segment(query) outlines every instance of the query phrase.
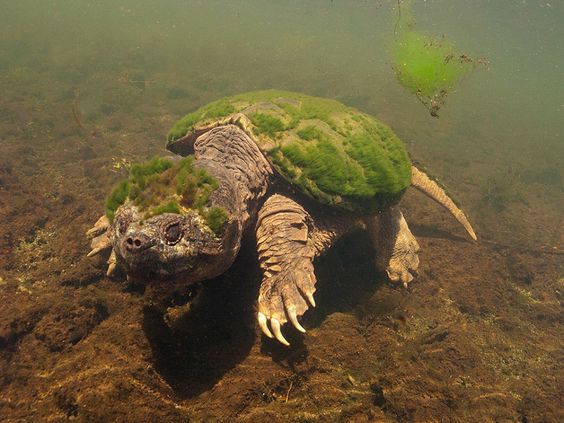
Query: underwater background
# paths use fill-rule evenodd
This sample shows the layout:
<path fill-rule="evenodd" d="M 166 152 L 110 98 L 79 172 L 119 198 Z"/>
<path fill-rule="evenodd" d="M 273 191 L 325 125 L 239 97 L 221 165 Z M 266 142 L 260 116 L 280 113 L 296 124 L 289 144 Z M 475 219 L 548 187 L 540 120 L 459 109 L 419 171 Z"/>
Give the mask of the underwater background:
<path fill-rule="evenodd" d="M 564 279 L 564 2 L 523 0 L 413 0 L 409 5 L 418 31 L 453 42 L 459 51 L 483 62 L 450 88 L 437 118 L 396 79 L 394 53 L 399 18 L 397 1 L 325 0 L 244 1 L 120 0 L 0 0 L 0 303 L 0 416 L 2 421 L 282 421 L 478 421 L 563 422 L 562 307 Z M 104 258 L 89 259 L 85 232 L 103 212 L 105 198 L 132 163 L 163 153 L 166 134 L 177 119 L 212 100 L 245 91 L 276 88 L 336 99 L 387 122 L 404 142 L 413 159 L 437 176 L 461 205 L 476 230 L 479 242 L 468 241 L 454 219 L 420 194 L 408 191 L 401 206 L 422 249 L 419 275 L 408 291 L 396 288 L 371 267 L 372 250 L 364 233 L 351 234 L 317 263 L 319 306 L 304 317 L 305 337 L 286 328 L 292 347 L 287 349 L 261 336 L 254 323 L 254 305 L 260 276 L 252 248 L 245 248 L 232 270 L 207 286 L 202 306 L 177 327 L 169 327 L 143 303 L 143 296 L 127 285 L 125 277 L 105 278 Z"/>

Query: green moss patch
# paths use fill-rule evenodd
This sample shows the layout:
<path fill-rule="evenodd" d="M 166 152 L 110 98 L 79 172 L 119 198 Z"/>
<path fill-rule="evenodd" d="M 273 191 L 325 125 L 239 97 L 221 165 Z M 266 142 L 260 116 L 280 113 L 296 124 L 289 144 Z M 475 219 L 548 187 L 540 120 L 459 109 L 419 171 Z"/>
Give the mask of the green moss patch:
<path fill-rule="evenodd" d="M 213 232 L 217 234 L 220 232 L 223 226 L 228 220 L 228 215 L 226 211 L 222 208 L 218 207 L 212 207 L 204 212 L 204 217 L 208 225 Z"/>
<path fill-rule="evenodd" d="M 195 124 L 206 119 L 217 119 L 226 117 L 236 112 L 235 107 L 226 99 L 221 99 L 204 106 L 194 112 L 187 115 L 175 123 L 173 127 L 169 132 L 167 136 L 167 141 L 172 141 L 181 138 L 192 130 Z"/>
<path fill-rule="evenodd" d="M 309 125 L 296 132 L 299 138 L 304 139 L 302 140 L 309 141 L 315 139 L 320 139 L 322 138 L 322 134 L 320 130 L 314 126 L 313 125 Z"/>
<path fill-rule="evenodd" d="M 267 114 L 259 113 L 253 113 L 248 116 L 255 127 L 255 134 L 263 134 L 274 138 L 278 132 L 285 130 L 286 128 L 282 120 L 276 117 Z"/>
<path fill-rule="evenodd" d="M 278 123 L 268 118 L 264 118 L 264 114 L 272 119 L 273 116 L 257 112 L 252 114 L 263 115 L 257 118 L 259 131 L 266 133 L 295 127 L 303 119 L 318 119 L 328 123 L 331 127 L 335 126 L 329 116 L 336 111 L 347 110 L 347 107 L 337 101 L 314 97 L 299 93 L 277 90 L 266 90 L 244 93 L 212 102 L 185 116 L 176 122 L 167 135 L 167 142 L 171 143 L 191 132 L 196 124 L 209 123 L 241 111 L 251 105 L 258 103 L 272 103 L 284 110 L 290 118 L 290 123 L 278 130 Z"/>
<path fill-rule="evenodd" d="M 368 137 L 366 133 L 355 134 L 353 138 L 346 138 L 341 144 L 333 141 L 329 136 L 315 128 L 302 130 L 300 138 L 307 139 L 308 143 L 294 142 L 281 147 L 279 151 L 272 151 L 269 155 L 279 171 L 310 196 L 322 202 L 339 206 L 353 211 L 370 212 L 383 207 L 398 200 L 405 188 L 409 185 L 411 176 L 410 167 L 403 165 L 410 162 L 401 145 L 389 129 L 375 125 L 371 128 L 375 133 L 373 137 Z M 382 151 L 382 144 L 389 140 L 386 151 Z M 378 144 L 376 136 L 382 141 Z"/>
<path fill-rule="evenodd" d="M 226 211 L 217 207 L 208 207 L 209 197 L 218 187 L 218 182 L 204 170 L 193 166 L 194 156 L 189 156 L 177 162 L 162 158 L 156 157 L 145 163 L 137 164 L 131 168 L 127 179 L 119 183 L 109 196 L 106 202 L 106 214 L 111 221 L 114 217 L 117 208 L 128 200 L 138 207 L 146 218 L 165 213 L 173 213 L 182 214 L 188 210 L 193 209 L 197 210 L 206 221 L 209 226 L 217 235 L 227 220 L 228 216 Z"/>

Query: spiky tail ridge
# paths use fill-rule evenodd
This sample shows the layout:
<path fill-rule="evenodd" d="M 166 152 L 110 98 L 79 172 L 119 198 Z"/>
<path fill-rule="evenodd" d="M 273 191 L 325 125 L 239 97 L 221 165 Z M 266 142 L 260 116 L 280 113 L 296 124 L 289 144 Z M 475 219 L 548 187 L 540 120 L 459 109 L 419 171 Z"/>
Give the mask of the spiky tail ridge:
<path fill-rule="evenodd" d="M 448 210 L 465 229 L 473 240 L 477 240 L 477 237 L 471 225 L 463 212 L 456 205 L 453 201 L 437 183 L 429 178 L 426 174 L 418 169 L 414 166 L 412 166 L 412 178 L 411 185 L 416 188 Z"/>

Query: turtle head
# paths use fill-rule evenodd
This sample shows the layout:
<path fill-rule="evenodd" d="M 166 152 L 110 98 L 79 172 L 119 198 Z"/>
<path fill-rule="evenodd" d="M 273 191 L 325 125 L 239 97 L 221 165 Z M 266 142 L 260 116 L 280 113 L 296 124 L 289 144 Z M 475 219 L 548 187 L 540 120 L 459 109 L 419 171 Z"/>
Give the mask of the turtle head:
<path fill-rule="evenodd" d="M 208 222 L 196 211 L 192 210 L 186 213 L 163 213 L 146 218 L 139 208 L 130 202 L 127 202 L 117 209 L 111 228 L 112 245 L 118 259 L 128 274 L 140 276 L 180 276 L 188 282 L 195 282 L 211 278 L 224 271 L 224 263 L 229 260 L 232 240 L 229 234 L 232 232 L 228 223 L 218 235 L 210 229 Z"/>
<path fill-rule="evenodd" d="M 229 218 L 232 214 L 224 204 L 228 203 L 229 198 L 222 202 L 216 199 L 223 197 L 217 193 L 224 191 L 217 180 L 206 171 L 193 165 L 193 156 L 177 160 L 157 158 L 131 167 L 128 178 L 116 186 L 106 202 L 106 213 L 111 224 L 110 238 L 118 262 L 123 265 L 128 274 L 137 276 L 156 275 L 166 276 L 181 275 L 190 282 L 211 278 L 226 270 L 225 261 L 231 265 L 233 245 L 238 249 L 239 237 L 230 235 L 237 227 L 236 220 Z"/>

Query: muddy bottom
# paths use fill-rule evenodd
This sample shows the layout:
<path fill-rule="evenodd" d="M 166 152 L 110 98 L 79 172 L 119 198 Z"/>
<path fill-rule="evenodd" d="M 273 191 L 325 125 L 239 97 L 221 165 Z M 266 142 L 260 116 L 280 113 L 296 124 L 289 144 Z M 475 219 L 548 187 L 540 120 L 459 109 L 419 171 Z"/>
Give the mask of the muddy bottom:
<path fill-rule="evenodd" d="M 114 110 L 79 122 L 73 114 L 73 97 L 54 95 L 69 88 L 52 85 L 53 96 L 38 100 L 12 93 L 5 79 L 3 112 L 0 153 L 0 414 L 5 422 L 67 421 L 204 422 L 240 421 L 257 422 L 467 421 L 482 422 L 562 422 L 562 320 L 563 264 L 561 227 L 548 224 L 555 209 L 535 210 L 536 216 L 546 216 L 547 222 L 535 222 L 550 234 L 539 234 L 536 242 L 520 244 L 495 223 L 503 214 L 525 229 L 531 212 L 518 204 L 501 213 L 482 205 L 470 205 L 470 218 L 479 207 L 485 214 L 478 229 L 488 228 L 483 241 L 471 242 L 448 215 L 421 195 L 409 191 L 401 205 L 422 249 L 417 279 L 406 289 L 394 286 L 372 268 L 373 249 L 364 233 L 352 233 L 316 263 L 318 308 L 309 311 L 303 319 L 306 335 L 285 327 L 289 349 L 261 335 L 255 323 L 255 304 L 260 276 L 250 239 L 233 267 L 222 277 L 205 283 L 190 312 L 171 326 L 119 272 L 112 278 L 105 277 L 105 257 L 85 258 L 89 248 L 84 233 L 102 212 L 106 194 L 125 173 L 126 164 L 162 151 L 163 137 L 176 116 L 142 104 L 133 113 Z M 477 188 L 470 186 L 467 198 L 478 198 Z M 472 164 L 463 171 L 470 175 Z"/>

